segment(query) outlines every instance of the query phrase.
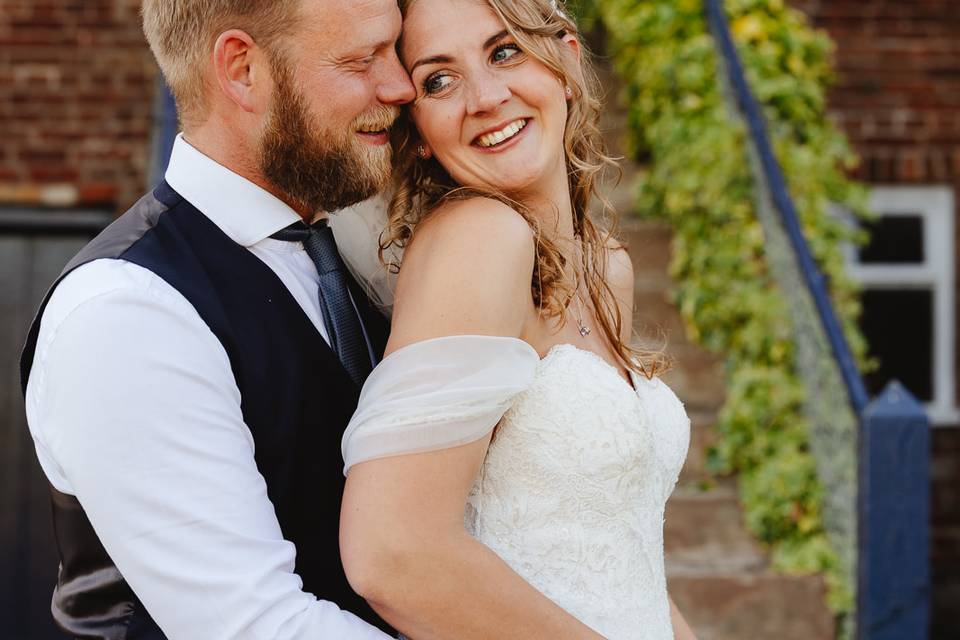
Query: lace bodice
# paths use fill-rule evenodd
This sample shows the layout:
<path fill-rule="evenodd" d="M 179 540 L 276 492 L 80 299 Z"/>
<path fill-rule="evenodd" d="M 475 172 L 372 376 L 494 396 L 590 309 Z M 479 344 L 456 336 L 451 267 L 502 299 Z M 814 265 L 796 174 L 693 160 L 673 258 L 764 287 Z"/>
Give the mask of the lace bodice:
<path fill-rule="evenodd" d="M 582 621 L 611 640 L 632 639 L 657 640 L 673 638 L 666 590 L 663 551 L 663 517 L 665 503 L 677 480 L 689 443 L 689 421 L 680 402 L 664 382 L 633 376 L 629 385 L 612 366 L 595 354 L 567 344 L 554 346 L 543 360 L 531 346 L 517 338 L 464 335 L 425 340 L 399 349 L 380 362 L 364 386 L 357 411 L 345 432 L 342 445 L 346 474 L 354 464 L 373 459 L 452 447 L 479 439 L 497 427 L 467 504 L 465 526 L 531 584 Z"/>
<path fill-rule="evenodd" d="M 673 638 L 664 572 L 663 529 L 664 508 L 686 456 L 689 439 L 689 421 L 680 401 L 662 381 L 632 375 L 633 389 L 612 366 L 594 354 L 569 345 L 557 345 L 537 366 L 530 386 L 516 398 L 499 423 L 467 505 L 466 527 L 479 540 L 491 548 L 526 580 L 565 609 L 610 640 L 642 637 L 647 640 Z"/>

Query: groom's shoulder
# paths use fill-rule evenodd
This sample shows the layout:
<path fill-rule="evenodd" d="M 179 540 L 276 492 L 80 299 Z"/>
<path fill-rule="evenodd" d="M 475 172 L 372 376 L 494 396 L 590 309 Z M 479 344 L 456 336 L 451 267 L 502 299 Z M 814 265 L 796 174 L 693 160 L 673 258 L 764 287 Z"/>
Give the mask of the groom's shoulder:
<path fill-rule="evenodd" d="M 61 277 L 65 276 L 77 268 L 93 260 L 105 258 L 117 258 L 156 226 L 162 214 L 184 203 L 184 199 L 163 183 L 142 197 L 94 238 L 67 263 Z"/>
<path fill-rule="evenodd" d="M 182 298 L 156 274 L 149 269 L 125 259 L 125 253 L 155 227 L 162 214 L 183 204 L 183 199 L 169 189 L 158 187 L 142 197 L 94 238 L 70 260 L 50 290 L 41 310 L 44 327 L 54 327 L 81 308 L 95 306 L 106 314 L 114 313 L 117 307 L 138 299 L 157 300 L 176 307 Z"/>

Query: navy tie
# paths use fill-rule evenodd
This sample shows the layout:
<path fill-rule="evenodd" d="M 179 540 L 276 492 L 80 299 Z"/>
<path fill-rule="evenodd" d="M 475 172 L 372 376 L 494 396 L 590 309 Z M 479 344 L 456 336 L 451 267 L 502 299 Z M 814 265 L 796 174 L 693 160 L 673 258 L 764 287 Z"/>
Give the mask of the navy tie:
<path fill-rule="evenodd" d="M 333 234 L 325 218 L 309 226 L 302 222 L 295 223 L 269 236 L 278 240 L 302 242 L 307 253 L 316 266 L 319 277 L 319 304 L 331 347 L 356 385 L 361 386 L 373 367 L 360 319 L 349 293 L 346 268 L 337 249 Z"/>

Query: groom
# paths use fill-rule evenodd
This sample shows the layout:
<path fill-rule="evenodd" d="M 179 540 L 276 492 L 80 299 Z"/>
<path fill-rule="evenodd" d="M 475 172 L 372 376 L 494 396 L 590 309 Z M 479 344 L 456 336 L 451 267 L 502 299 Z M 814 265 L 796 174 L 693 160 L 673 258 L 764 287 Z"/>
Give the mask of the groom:
<path fill-rule="evenodd" d="M 144 0 L 144 31 L 177 102 L 182 124 L 165 180 L 77 255 L 50 291 L 31 329 L 21 364 L 28 420 L 42 467 L 50 482 L 61 567 L 51 612 L 64 632 L 86 638 L 246 638 L 377 639 L 387 627 L 348 586 L 338 556 L 338 518 L 343 482 L 340 437 L 355 407 L 363 380 L 382 353 L 388 327 L 343 267 L 323 215 L 366 198 L 384 186 L 390 170 L 389 127 L 414 90 L 393 49 L 402 24 L 395 0 Z"/>

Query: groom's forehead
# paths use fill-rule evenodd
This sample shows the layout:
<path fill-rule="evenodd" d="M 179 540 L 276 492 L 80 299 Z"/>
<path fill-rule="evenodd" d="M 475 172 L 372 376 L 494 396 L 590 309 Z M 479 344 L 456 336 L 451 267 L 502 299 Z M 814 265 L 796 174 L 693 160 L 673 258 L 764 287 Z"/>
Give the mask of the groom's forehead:
<path fill-rule="evenodd" d="M 323 38 L 352 38 L 355 44 L 357 39 L 376 41 L 386 39 L 395 40 L 399 35 L 402 20 L 396 0 L 302 0 L 306 26 Z"/>

